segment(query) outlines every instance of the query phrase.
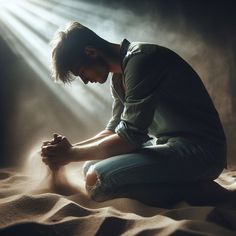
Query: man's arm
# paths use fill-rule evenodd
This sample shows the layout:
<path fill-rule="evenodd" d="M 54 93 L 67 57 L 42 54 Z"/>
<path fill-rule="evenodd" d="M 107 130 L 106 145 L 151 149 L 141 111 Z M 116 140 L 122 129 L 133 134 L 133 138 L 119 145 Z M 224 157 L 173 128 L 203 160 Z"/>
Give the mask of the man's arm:
<path fill-rule="evenodd" d="M 128 153 L 135 151 L 138 147 L 128 143 L 128 142 L 124 141 L 120 136 L 115 133 L 111 135 L 110 135 L 88 145 L 82 146 L 73 146 L 71 152 L 72 157 L 73 161 L 99 160 L 109 158 L 109 157 L 118 155 Z"/>
<path fill-rule="evenodd" d="M 87 140 L 75 144 L 73 145 L 78 146 L 90 144 L 111 135 L 115 134 L 115 129 L 118 124 L 119 124 L 121 115 L 123 111 L 124 107 L 124 106 L 119 97 L 117 93 L 117 91 L 115 91 L 114 85 L 113 83 L 117 84 L 118 83 L 122 83 L 122 74 L 116 73 L 114 73 L 112 77 L 111 94 L 113 99 L 112 110 L 112 116 L 107 125 L 106 126 L 105 130 L 102 131 L 95 136 Z"/>
<path fill-rule="evenodd" d="M 50 144 L 42 147 L 42 151 L 41 154 L 45 163 L 50 166 L 60 166 L 65 165 L 71 162 L 83 161 L 90 160 L 100 160 L 108 158 L 114 156 L 135 151 L 139 146 L 134 146 L 123 140 L 120 136 L 116 134 L 112 134 L 97 141 L 86 145 L 71 145 L 65 136 L 61 140 L 61 141 L 55 144 Z"/>
<path fill-rule="evenodd" d="M 79 142 L 74 144 L 73 146 L 81 146 L 90 144 L 98 141 L 104 138 L 114 134 L 114 132 L 110 130 L 106 130 L 106 129 L 102 131 L 93 137 L 89 139 Z"/>

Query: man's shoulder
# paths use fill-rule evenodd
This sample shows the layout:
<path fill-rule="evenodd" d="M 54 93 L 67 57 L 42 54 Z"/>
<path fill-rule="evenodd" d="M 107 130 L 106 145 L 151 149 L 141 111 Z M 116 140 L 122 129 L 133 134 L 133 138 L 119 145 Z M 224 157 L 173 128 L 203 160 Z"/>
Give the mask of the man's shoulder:
<path fill-rule="evenodd" d="M 147 58 L 153 55 L 157 55 L 155 56 L 158 57 L 163 58 L 166 54 L 170 54 L 168 52 L 172 51 L 171 50 L 163 46 L 156 44 L 144 42 L 130 42 L 129 47 L 128 45 L 127 51 L 124 57 L 122 65 L 123 65 L 123 68 L 125 68 L 128 62 L 131 58 L 134 60 L 139 57 L 138 61 L 140 61 L 141 56 L 145 61 L 145 58 Z"/>
<path fill-rule="evenodd" d="M 140 53 L 151 53 L 156 52 L 159 48 L 160 50 L 161 46 L 157 44 L 153 44 L 144 42 L 131 42 L 129 46 L 127 51 L 126 56 L 129 56 L 134 55 Z"/>

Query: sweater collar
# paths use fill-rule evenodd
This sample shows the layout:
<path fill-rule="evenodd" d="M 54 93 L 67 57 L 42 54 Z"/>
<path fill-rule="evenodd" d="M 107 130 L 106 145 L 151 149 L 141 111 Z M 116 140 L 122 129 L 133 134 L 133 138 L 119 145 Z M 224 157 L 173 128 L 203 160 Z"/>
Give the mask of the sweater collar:
<path fill-rule="evenodd" d="M 124 70 L 124 60 L 128 50 L 128 48 L 130 44 L 130 42 L 126 39 L 124 39 L 121 44 L 120 53 L 120 62 L 122 70 Z"/>

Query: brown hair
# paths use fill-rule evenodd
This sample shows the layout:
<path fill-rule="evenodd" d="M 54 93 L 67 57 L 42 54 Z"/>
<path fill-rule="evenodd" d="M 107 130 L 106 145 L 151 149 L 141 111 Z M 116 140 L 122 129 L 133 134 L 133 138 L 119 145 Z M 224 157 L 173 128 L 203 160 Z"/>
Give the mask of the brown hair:
<path fill-rule="evenodd" d="M 63 31 L 57 31 L 53 39 L 50 44 L 52 48 L 52 57 L 51 70 L 52 78 L 56 81 L 61 81 L 64 83 L 68 83 L 72 81 L 73 77 L 71 71 L 71 69 L 79 59 L 85 57 L 84 49 L 88 46 L 92 46 L 98 49 L 106 50 L 107 45 L 107 41 L 101 38 L 91 30 L 78 22 L 71 22 L 67 25 Z"/>

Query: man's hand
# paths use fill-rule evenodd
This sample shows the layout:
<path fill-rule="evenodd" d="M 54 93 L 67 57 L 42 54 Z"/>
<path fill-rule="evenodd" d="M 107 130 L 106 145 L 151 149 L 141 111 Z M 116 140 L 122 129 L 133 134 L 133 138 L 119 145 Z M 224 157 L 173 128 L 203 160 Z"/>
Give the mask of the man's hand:
<path fill-rule="evenodd" d="M 43 146 L 54 144 L 58 144 L 57 143 L 61 142 L 63 136 L 56 133 L 53 134 L 53 139 L 51 140 L 44 141 L 42 146 L 41 145 L 41 149 Z"/>
<path fill-rule="evenodd" d="M 61 166 L 65 165 L 73 161 L 78 162 L 78 161 L 97 160 L 102 160 L 114 156 L 122 154 L 129 153 L 136 151 L 139 147 L 130 144 L 122 139 L 119 135 L 114 133 L 115 134 L 108 135 L 94 142 L 84 145 L 71 145 L 71 144 L 66 137 L 55 135 L 53 140 L 44 142 L 41 151 L 41 156 L 43 157 L 43 161 L 48 165 L 51 170 L 57 170 Z"/>
<path fill-rule="evenodd" d="M 57 169 L 61 166 L 65 165 L 73 161 L 72 150 L 72 146 L 71 144 L 66 137 L 56 134 L 54 134 L 54 138 L 50 141 L 47 141 L 43 142 L 43 144 L 41 148 L 41 152 L 42 160 L 45 164 L 49 166 L 49 168 L 53 170 Z"/>

